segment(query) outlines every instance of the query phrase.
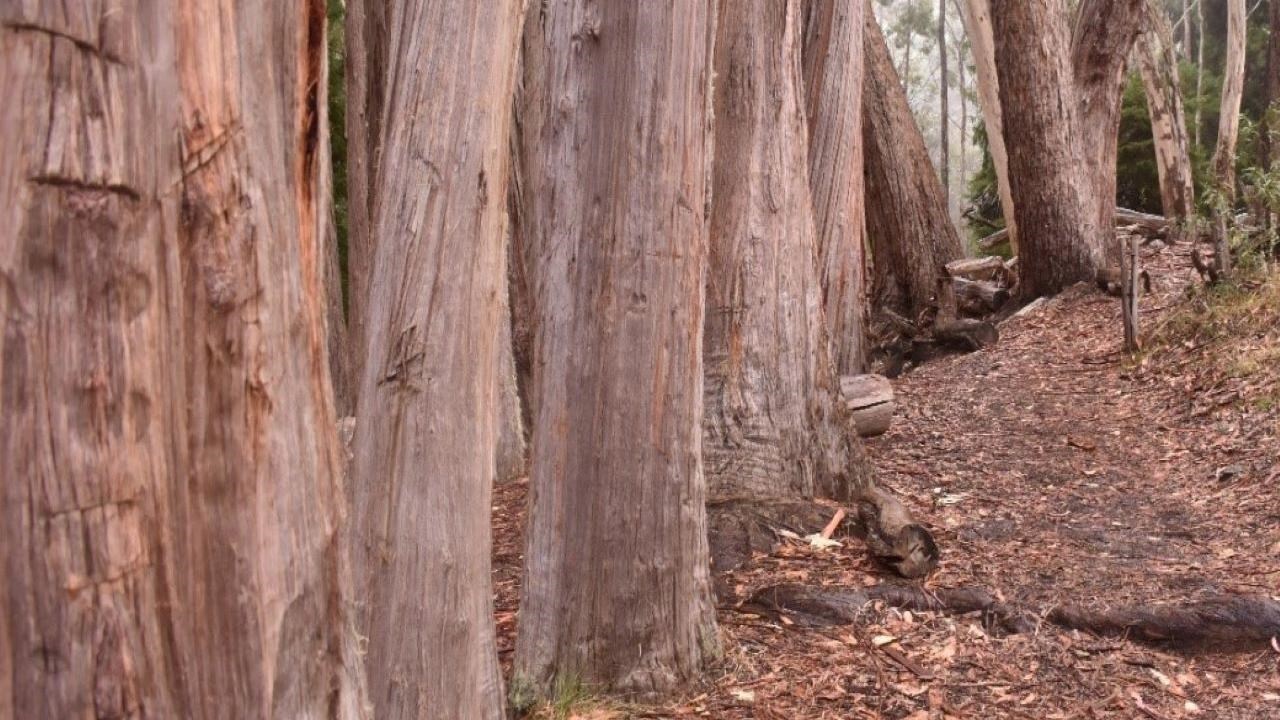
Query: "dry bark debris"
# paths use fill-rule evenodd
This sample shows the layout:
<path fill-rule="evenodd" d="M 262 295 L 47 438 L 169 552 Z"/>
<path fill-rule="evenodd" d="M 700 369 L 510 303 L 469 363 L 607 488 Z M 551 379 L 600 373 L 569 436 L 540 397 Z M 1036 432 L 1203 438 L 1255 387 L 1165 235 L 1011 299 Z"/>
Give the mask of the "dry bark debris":
<path fill-rule="evenodd" d="M 942 598 L 946 588 L 989 588 L 996 601 L 1015 608 L 1052 608 L 1069 599 L 1084 607 L 1127 607 L 1160 601 L 1184 605 L 1223 595 L 1280 596 L 1280 412 L 1252 404 L 1280 375 L 1234 378 L 1206 368 L 1206 355 L 1217 351 L 1207 338 L 1157 347 L 1143 360 L 1122 358 L 1119 301 L 1080 287 L 1002 323 L 999 347 L 929 363 L 894 382 L 901 408 L 889 433 L 866 443 L 878 477 L 934 534 L 946 555 L 938 573 L 919 589 Z M 1194 654 L 1136 643 L 1133 638 L 1054 629 L 1008 635 L 991 626 L 981 609 L 963 615 L 879 597 L 863 607 L 856 624 L 813 627 L 740 606 L 764 588 L 786 584 L 860 591 L 894 581 L 858 541 L 821 551 L 802 541 L 785 541 L 757 551 L 732 571 L 717 573 L 724 658 L 703 685 L 666 705 L 627 708 L 616 717 L 707 718 L 1135 718 L 1269 720 L 1280 716 L 1280 653 L 1270 648 L 1237 654 Z M 507 663 L 515 630 L 525 482 L 496 489 L 494 567 L 500 657 Z M 1153 332 L 1180 303 L 1193 276 L 1186 242 L 1144 256 L 1157 292 L 1141 299 Z M 826 505 L 797 534 L 817 533 L 836 508 Z M 891 646 L 932 677 L 927 680 L 880 651 Z"/>

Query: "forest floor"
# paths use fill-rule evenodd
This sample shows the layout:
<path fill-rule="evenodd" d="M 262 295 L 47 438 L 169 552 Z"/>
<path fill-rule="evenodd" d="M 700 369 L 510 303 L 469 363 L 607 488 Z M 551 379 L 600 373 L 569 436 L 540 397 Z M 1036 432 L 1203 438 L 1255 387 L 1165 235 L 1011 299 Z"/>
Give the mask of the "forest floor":
<path fill-rule="evenodd" d="M 889 433 L 866 444 L 882 485 L 894 491 L 935 534 L 944 560 L 925 588 L 982 587 L 1036 615 L 1064 602 L 1092 607 L 1187 601 L 1221 594 L 1280 595 L 1280 278 L 1252 284 L 1229 298 L 1188 290 L 1194 283 L 1185 245 L 1147 254 L 1156 289 L 1142 301 L 1149 348 L 1135 359 L 1120 352 L 1119 300 L 1079 287 L 1004 325 L 996 348 L 930 363 L 894 381 L 900 408 Z M 985 629 L 980 617 L 904 611 L 872 605 L 856 625 L 809 629 L 746 612 L 739 605 L 760 587 L 786 582 L 852 588 L 899 581 L 873 562 L 861 542 L 848 537 L 840 547 L 823 550 L 788 541 L 721 580 L 735 598 L 720 597 L 719 619 L 725 652 L 704 686 L 666 707 L 624 706 L 573 695 L 547 716 L 601 719 L 631 717 L 808 719 L 813 718 L 1155 718 L 1280 718 L 1280 644 L 1268 650 L 1190 654 L 1043 625 L 1034 633 L 1000 636 Z M 513 650 L 526 482 L 500 487 L 495 498 L 495 583 L 500 655 L 508 668 Z"/>

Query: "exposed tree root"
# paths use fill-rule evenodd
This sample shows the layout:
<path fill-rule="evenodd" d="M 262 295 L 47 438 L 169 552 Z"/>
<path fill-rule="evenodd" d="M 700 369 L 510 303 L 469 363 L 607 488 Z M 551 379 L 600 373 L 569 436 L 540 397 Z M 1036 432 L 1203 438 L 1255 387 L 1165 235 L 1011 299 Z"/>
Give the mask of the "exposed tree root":
<path fill-rule="evenodd" d="M 1179 605 L 1148 605 L 1096 611 L 1070 606 L 1057 607 L 1049 613 L 1047 620 L 1062 627 L 1087 631 L 1102 635 L 1124 636 L 1137 641 L 1188 650 L 1227 652 L 1245 652 L 1266 648 L 1273 638 L 1280 637 L 1280 603 L 1264 597 L 1248 596 L 1223 596 Z"/>
<path fill-rule="evenodd" d="M 1274 638 L 1280 638 L 1280 603 L 1264 597 L 1224 596 L 1178 605 L 1150 605 L 1095 611 L 1073 606 L 1060 606 L 1047 613 L 1046 622 L 1063 628 L 1086 631 L 1105 636 L 1122 636 L 1138 642 L 1194 652 L 1244 652 L 1267 648 Z M 784 615 L 794 624 L 813 627 L 855 623 L 872 602 L 879 601 L 890 607 L 955 614 L 980 612 L 987 631 L 1007 634 L 1032 633 L 1039 627 L 1038 616 L 1001 601 L 987 591 L 977 588 L 959 588 L 931 591 L 915 586 L 887 584 L 857 590 L 813 587 L 787 583 L 758 590 L 740 609 L 773 617 Z"/>

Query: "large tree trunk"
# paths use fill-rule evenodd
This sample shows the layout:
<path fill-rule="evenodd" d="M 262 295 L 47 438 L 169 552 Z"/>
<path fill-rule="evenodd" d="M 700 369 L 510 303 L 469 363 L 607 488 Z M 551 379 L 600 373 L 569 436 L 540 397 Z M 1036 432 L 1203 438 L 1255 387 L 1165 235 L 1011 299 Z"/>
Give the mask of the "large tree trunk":
<path fill-rule="evenodd" d="M 365 362 L 359 396 L 353 467 L 356 578 L 364 593 L 356 627 L 369 640 L 366 661 L 371 700 L 379 717 L 503 717 L 503 701 L 492 619 L 489 515 L 496 446 L 495 425 L 508 158 L 506 149 L 522 1 L 481 0 L 445 5 L 424 0 L 400 0 L 387 6 L 387 63 L 382 73 L 364 58 L 369 86 L 382 82 L 395 103 L 385 109 L 379 134 L 365 138 L 381 164 L 366 192 L 373 199 L 369 227 L 377 241 L 368 284 Z M 368 252 L 367 243 L 352 246 L 353 252 Z"/>
<path fill-rule="evenodd" d="M 1023 229 L 1019 252 L 1020 291 L 1026 299 L 1055 294 L 1075 282 L 1092 281 L 1099 261 L 1098 228 L 1092 215 L 1093 187 L 1086 177 L 1077 116 L 1077 97 L 1068 54 L 1066 13 L 1062 0 L 991 0 L 996 60 L 1017 225 Z"/>
<path fill-rule="evenodd" d="M 829 355 L 814 256 L 816 232 L 807 174 L 807 135 L 800 66 L 802 33 L 798 0 L 754 0 L 721 10 L 716 43 L 716 147 L 704 351 L 707 383 L 703 446 L 710 494 L 714 497 L 852 497 L 854 479 L 848 476 L 851 433 Z"/>
<path fill-rule="evenodd" d="M 1148 0 L 1082 0 L 1077 10 L 1072 41 L 1072 65 L 1078 105 L 1078 138 L 1088 138 L 1080 142 L 1085 163 L 1084 180 L 1092 186 L 1088 195 L 1092 216 L 1090 224 L 1096 231 L 1095 241 L 1111 266 L 1119 267 L 1122 250 L 1116 242 L 1113 221 L 1116 197 L 1116 160 L 1123 89 L 1132 48 L 1145 27 Z"/>
<path fill-rule="evenodd" d="M 245 5 L 230 0 L 82 4 L 74 14 L 55 3 L 7 3 L 0 10 L 0 62 L 5 67 L 0 125 L 4 233 L 0 233 L 0 414 L 6 425 L 0 436 L 0 547 L 7 589 L 0 595 L 0 718 L 239 717 L 360 717 L 357 660 L 345 613 L 351 590 L 337 536 L 342 518 L 339 459 L 326 357 L 320 150 L 328 141 L 322 119 L 325 9 L 322 1 Z"/>
<path fill-rule="evenodd" d="M 1186 220 L 1195 215 L 1193 178 L 1190 160 L 1190 151 L 1178 67 L 1178 60 L 1168 19 L 1162 8 L 1150 1 L 1147 5 L 1147 27 L 1138 44 L 1137 52 L 1153 133 L 1164 214 L 1170 219 Z"/>
<path fill-rule="evenodd" d="M 817 229 L 817 259 L 833 358 L 840 375 L 860 375 L 864 370 L 865 306 L 865 223 L 862 119 L 863 47 L 863 0 L 812 0 L 809 5 L 804 48 L 804 68 L 809 134 L 809 180 Z"/>
<path fill-rule="evenodd" d="M 699 426 L 702 408 L 701 346 L 711 132 L 709 54 L 713 20 L 710 2 L 596 2 L 592 0 L 549 0 L 529 19 L 520 123 L 525 156 L 520 217 L 535 318 L 532 495 L 513 694 L 523 702 L 550 691 L 556 678 L 572 678 L 626 692 L 664 692 L 697 678 L 717 644 L 710 590 Z"/>
<path fill-rule="evenodd" d="M 863 102 L 867 229 L 873 254 L 873 297 L 879 306 L 892 308 L 915 318 L 933 306 L 936 284 L 946 263 L 964 255 L 956 228 L 950 220 L 942 188 L 922 136 L 909 107 L 907 96 L 895 72 L 887 45 L 869 3 L 865 12 L 865 69 Z"/>
<path fill-rule="evenodd" d="M 1008 160 L 1003 128 L 1003 118 L 1000 105 L 999 84 L 995 60 L 989 0 L 962 0 L 961 6 L 966 33 L 971 45 L 980 101 L 988 143 L 996 174 L 999 193 L 1010 244 L 1014 254 L 1018 252 L 1018 241 L 1012 191 L 1009 179 Z"/>

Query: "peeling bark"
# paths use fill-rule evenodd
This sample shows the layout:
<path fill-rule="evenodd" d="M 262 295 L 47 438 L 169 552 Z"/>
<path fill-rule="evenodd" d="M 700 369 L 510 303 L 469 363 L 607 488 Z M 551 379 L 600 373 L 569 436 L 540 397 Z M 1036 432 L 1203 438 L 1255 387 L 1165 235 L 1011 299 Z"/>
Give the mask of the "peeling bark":
<path fill-rule="evenodd" d="M 1190 160 L 1190 146 L 1178 72 L 1178 60 L 1169 22 L 1163 10 L 1152 1 L 1147 6 L 1147 27 L 1138 43 L 1137 54 L 1153 132 L 1164 216 L 1172 220 L 1187 220 L 1195 215 L 1193 178 Z"/>
<path fill-rule="evenodd" d="M 966 33 L 971 45 L 977 80 L 980 102 L 989 146 L 997 178 L 998 189 L 1011 248 L 1016 256 L 1019 248 L 1012 192 L 1009 180 L 1008 160 L 1003 128 L 1003 119 L 1000 105 L 999 84 L 995 60 L 989 0 L 962 0 L 961 5 Z"/>

